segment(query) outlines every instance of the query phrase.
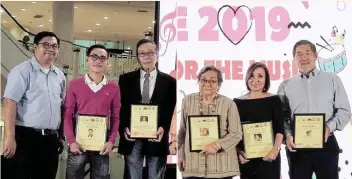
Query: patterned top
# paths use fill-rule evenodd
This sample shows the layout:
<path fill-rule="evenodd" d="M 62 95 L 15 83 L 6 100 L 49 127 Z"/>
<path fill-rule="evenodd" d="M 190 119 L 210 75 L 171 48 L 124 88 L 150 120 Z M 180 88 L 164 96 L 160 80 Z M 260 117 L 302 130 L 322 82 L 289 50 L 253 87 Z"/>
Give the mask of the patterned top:
<path fill-rule="evenodd" d="M 230 99 L 222 95 L 218 95 L 212 103 L 208 104 L 204 104 L 199 93 L 195 93 L 186 96 L 183 101 L 182 108 L 181 123 L 178 135 L 178 158 L 183 160 L 184 166 L 183 177 L 193 177 L 216 178 L 221 178 L 225 177 L 236 176 L 240 174 L 236 152 L 236 146 L 242 138 L 242 133 L 239 116 L 236 104 Z M 200 113 L 207 115 L 220 115 L 220 129 L 221 137 L 219 141 L 218 141 L 222 149 L 215 155 L 206 155 L 195 152 L 190 152 L 189 135 L 187 116 L 190 115 L 200 115 Z"/>

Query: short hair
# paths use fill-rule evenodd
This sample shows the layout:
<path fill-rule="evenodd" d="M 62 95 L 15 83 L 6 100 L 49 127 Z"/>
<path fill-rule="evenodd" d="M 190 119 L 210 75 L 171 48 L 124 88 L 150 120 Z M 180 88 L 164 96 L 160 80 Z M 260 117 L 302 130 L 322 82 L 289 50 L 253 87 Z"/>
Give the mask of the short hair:
<path fill-rule="evenodd" d="M 30 39 L 30 37 L 26 35 L 26 36 L 23 37 L 23 41 L 29 41 Z"/>
<path fill-rule="evenodd" d="M 102 49 L 106 51 L 107 55 L 108 58 L 109 56 L 109 54 L 105 46 L 104 46 L 100 44 L 97 44 L 90 46 L 87 51 L 86 53 L 87 57 L 91 54 L 92 50 L 98 48 L 98 49 Z"/>
<path fill-rule="evenodd" d="M 248 85 L 249 80 L 252 76 L 253 72 L 258 68 L 263 68 L 265 72 L 265 84 L 263 90 L 263 92 L 267 92 L 269 90 L 270 86 L 270 77 L 268 69 L 266 65 L 260 62 L 253 62 L 255 63 L 251 64 L 247 70 L 246 75 L 245 81 L 246 83 L 247 90 L 250 91 L 249 84 Z"/>
<path fill-rule="evenodd" d="M 136 54 L 138 57 L 138 48 L 142 45 L 147 43 L 151 43 L 151 44 L 155 45 L 155 49 L 157 53 L 158 49 L 158 48 L 155 42 L 149 39 L 141 39 L 141 40 L 137 42 L 136 49 Z"/>
<path fill-rule="evenodd" d="M 222 71 L 214 66 L 212 65 L 208 65 L 210 66 L 204 66 L 198 74 L 197 77 L 198 81 L 200 81 L 201 76 L 205 73 L 209 71 L 214 71 L 217 73 L 218 83 L 218 84 L 220 87 L 223 81 Z"/>
<path fill-rule="evenodd" d="M 297 42 L 296 42 L 293 48 L 292 55 L 293 53 L 293 57 L 295 57 L 296 49 L 298 46 L 303 45 L 308 45 L 310 46 L 312 51 L 315 53 L 317 52 L 316 47 L 313 43 L 307 40 L 301 40 Z"/>
<path fill-rule="evenodd" d="M 46 37 L 55 37 L 57 41 L 58 45 L 60 45 L 60 40 L 55 33 L 48 31 L 42 31 L 38 33 L 34 38 L 34 44 L 38 45 L 41 40 Z"/>

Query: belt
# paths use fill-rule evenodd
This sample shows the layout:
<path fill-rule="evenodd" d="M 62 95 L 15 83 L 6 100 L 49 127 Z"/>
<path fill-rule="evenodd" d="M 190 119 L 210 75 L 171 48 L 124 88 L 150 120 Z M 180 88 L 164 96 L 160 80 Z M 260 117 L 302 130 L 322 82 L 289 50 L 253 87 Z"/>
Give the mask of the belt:
<path fill-rule="evenodd" d="M 29 130 L 33 131 L 38 132 L 42 135 L 44 136 L 47 135 L 55 135 L 53 134 L 57 135 L 58 133 L 58 131 L 53 129 L 38 129 L 30 127 L 19 126 L 15 126 L 22 129 Z"/>
<path fill-rule="evenodd" d="M 58 134 L 57 131 L 58 130 L 46 129 L 33 129 L 38 132 L 39 132 L 43 135 L 49 135 Z"/>

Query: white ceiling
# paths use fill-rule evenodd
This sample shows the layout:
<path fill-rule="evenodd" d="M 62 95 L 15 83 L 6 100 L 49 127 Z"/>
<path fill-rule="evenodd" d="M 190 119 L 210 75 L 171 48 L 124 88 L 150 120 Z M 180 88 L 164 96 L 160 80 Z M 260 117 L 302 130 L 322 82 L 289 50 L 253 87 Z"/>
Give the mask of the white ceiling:
<path fill-rule="evenodd" d="M 155 1 L 82 1 L 76 1 L 74 11 L 74 38 L 77 39 L 113 40 L 138 40 L 144 37 L 143 33 L 150 27 L 152 31 L 154 27 L 153 21 L 155 14 Z M 12 14 L 19 23 L 33 33 L 36 33 L 43 30 L 52 30 L 52 1 L 33 1 L 1 1 L 2 5 Z M 1 25 L 10 28 L 16 25 L 12 19 L 8 16 L 6 12 L 1 12 Z M 34 18 L 35 15 L 43 15 L 43 17 L 39 19 Z M 144 10 L 148 12 L 138 12 L 138 10 Z M 91 32 L 87 32 L 90 28 Z M 109 17 L 106 19 L 103 17 Z M 100 25 L 96 25 L 98 22 Z"/>

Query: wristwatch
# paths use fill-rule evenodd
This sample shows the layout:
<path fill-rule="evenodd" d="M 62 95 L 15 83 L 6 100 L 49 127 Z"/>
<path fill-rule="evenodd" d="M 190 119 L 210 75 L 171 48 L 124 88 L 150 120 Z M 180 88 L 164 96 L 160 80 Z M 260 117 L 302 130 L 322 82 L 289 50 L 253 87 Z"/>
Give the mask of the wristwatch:
<path fill-rule="evenodd" d="M 275 148 L 279 151 L 281 150 L 281 147 L 279 147 Z"/>

